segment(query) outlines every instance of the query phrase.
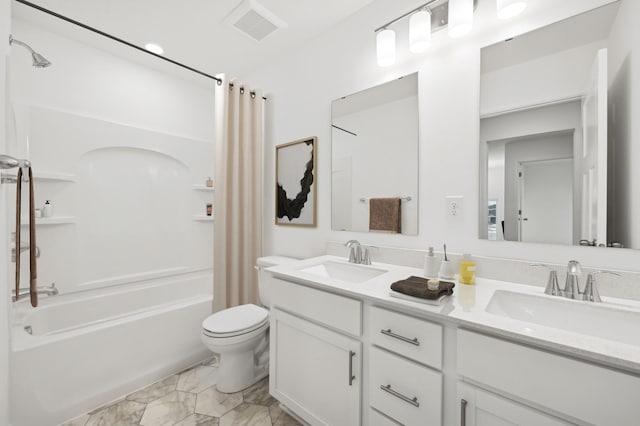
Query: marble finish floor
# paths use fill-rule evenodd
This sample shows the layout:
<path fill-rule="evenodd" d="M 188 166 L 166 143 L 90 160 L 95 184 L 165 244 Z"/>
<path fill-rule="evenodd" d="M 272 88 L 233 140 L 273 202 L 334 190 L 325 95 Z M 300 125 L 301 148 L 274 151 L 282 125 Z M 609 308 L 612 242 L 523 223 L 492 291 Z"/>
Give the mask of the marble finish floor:
<path fill-rule="evenodd" d="M 136 425 L 159 426 L 240 426 L 244 425 L 259 426 L 297 426 L 301 424 L 290 416 L 279 407 L 279 403 L 269 393 L 268 377 L 262 380 L 244 391 L 231 394 L 220 393 L 215 388 L 217 372 L 217 360 L 213 358 L 182 372 L 173 375 L 129 395 L 114 403 L 100 408 L 65 423 L 60 426 L 131 426 Z"/>

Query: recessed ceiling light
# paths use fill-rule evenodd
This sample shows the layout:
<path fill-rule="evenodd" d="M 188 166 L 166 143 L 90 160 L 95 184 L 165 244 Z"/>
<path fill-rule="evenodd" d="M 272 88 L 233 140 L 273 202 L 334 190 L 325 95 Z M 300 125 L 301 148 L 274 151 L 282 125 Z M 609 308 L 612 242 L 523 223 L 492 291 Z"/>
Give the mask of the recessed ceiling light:
<path fill-rule="evenodd" d="M 158 55 L 162 55 L 164 52 L 163 48 L 159 45 L 154 43 L 149 43 L 145 44 L 145 49 L 153 53 Z"/>

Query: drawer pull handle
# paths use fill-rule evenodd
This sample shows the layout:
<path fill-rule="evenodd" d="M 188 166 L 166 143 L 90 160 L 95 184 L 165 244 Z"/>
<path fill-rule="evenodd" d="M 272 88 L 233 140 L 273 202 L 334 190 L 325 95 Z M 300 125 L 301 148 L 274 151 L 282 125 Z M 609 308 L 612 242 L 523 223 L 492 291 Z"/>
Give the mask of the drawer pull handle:
<path fill-rule="evenodd" d="M 355 352 L 353 351 L 349 351 L 349 386 L 352 386 L 353 381 L 355 378 L 355 376 L 353 374 L 353 357 L 355 356 Z"/>
<path fill-rule="evenodd" d="M 418 338 L 411 339 L 397 334 L 392 332 L 391 329 L 382 329 L 379 331 L 383 334 L 397 339 L 414 345 L 416 346 L 420 346 L 420 344 L 418 340 Z"/>
<path fill-rule="evenodd" d="M 380 388 L 381 389 L 386 392 L 412 405 L 416 407 L 419 407 L 420 405 L 417 399 L 417 397 L 411 398 L 408 397 L 392 389 L 390 384 L 386 385 L 381 385 Z"/>
<path fill-rule="evenodd" d="M 468 402 L 464 399 L 461 399 L 461 426 L 466 426 L 466 407 Z"/>

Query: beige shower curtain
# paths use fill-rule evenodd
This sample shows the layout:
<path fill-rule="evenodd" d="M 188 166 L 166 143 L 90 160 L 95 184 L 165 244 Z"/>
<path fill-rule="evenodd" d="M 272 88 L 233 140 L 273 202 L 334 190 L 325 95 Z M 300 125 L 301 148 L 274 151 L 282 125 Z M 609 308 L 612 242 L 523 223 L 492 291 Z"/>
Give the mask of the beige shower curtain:
<path fill-rule="evenodd" d="M 263 101 L 261 90 L 249 87 L 236 80 L 228 81 L 224 75 L 217 75 L 223 82 L 216 85 L 215 104 L 216 148 L 215 152 L 214 241 L 214 311 L 241 304 L 249 303 L 260 304 L 257 279 L 256 260 L 261 254 L 262 240 L 262 195 L 263 131 Z"/>

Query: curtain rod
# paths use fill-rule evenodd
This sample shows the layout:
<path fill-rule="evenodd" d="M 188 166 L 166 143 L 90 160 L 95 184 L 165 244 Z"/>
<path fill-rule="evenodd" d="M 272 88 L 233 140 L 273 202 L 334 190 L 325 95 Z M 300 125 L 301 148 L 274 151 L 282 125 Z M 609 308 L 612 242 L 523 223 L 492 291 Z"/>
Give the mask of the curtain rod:
<path fill-rule="evenodd" d="M 135 49 L 144 53 L 155 57 L 178 66 L 182 68 L 216 81 L 218 84 L 222 84 L 222 79 L 163 56 L 156 54 L 134 44 L 110 34 L 75 20 L 66 16 L 45 8 L 41 6 L 25 0 L 15 0 L 16 2 L 32 8 L 49 15 L 105 37 Z M 264 97 L 262 98 L 265 100 L 268 98 Z"/>

